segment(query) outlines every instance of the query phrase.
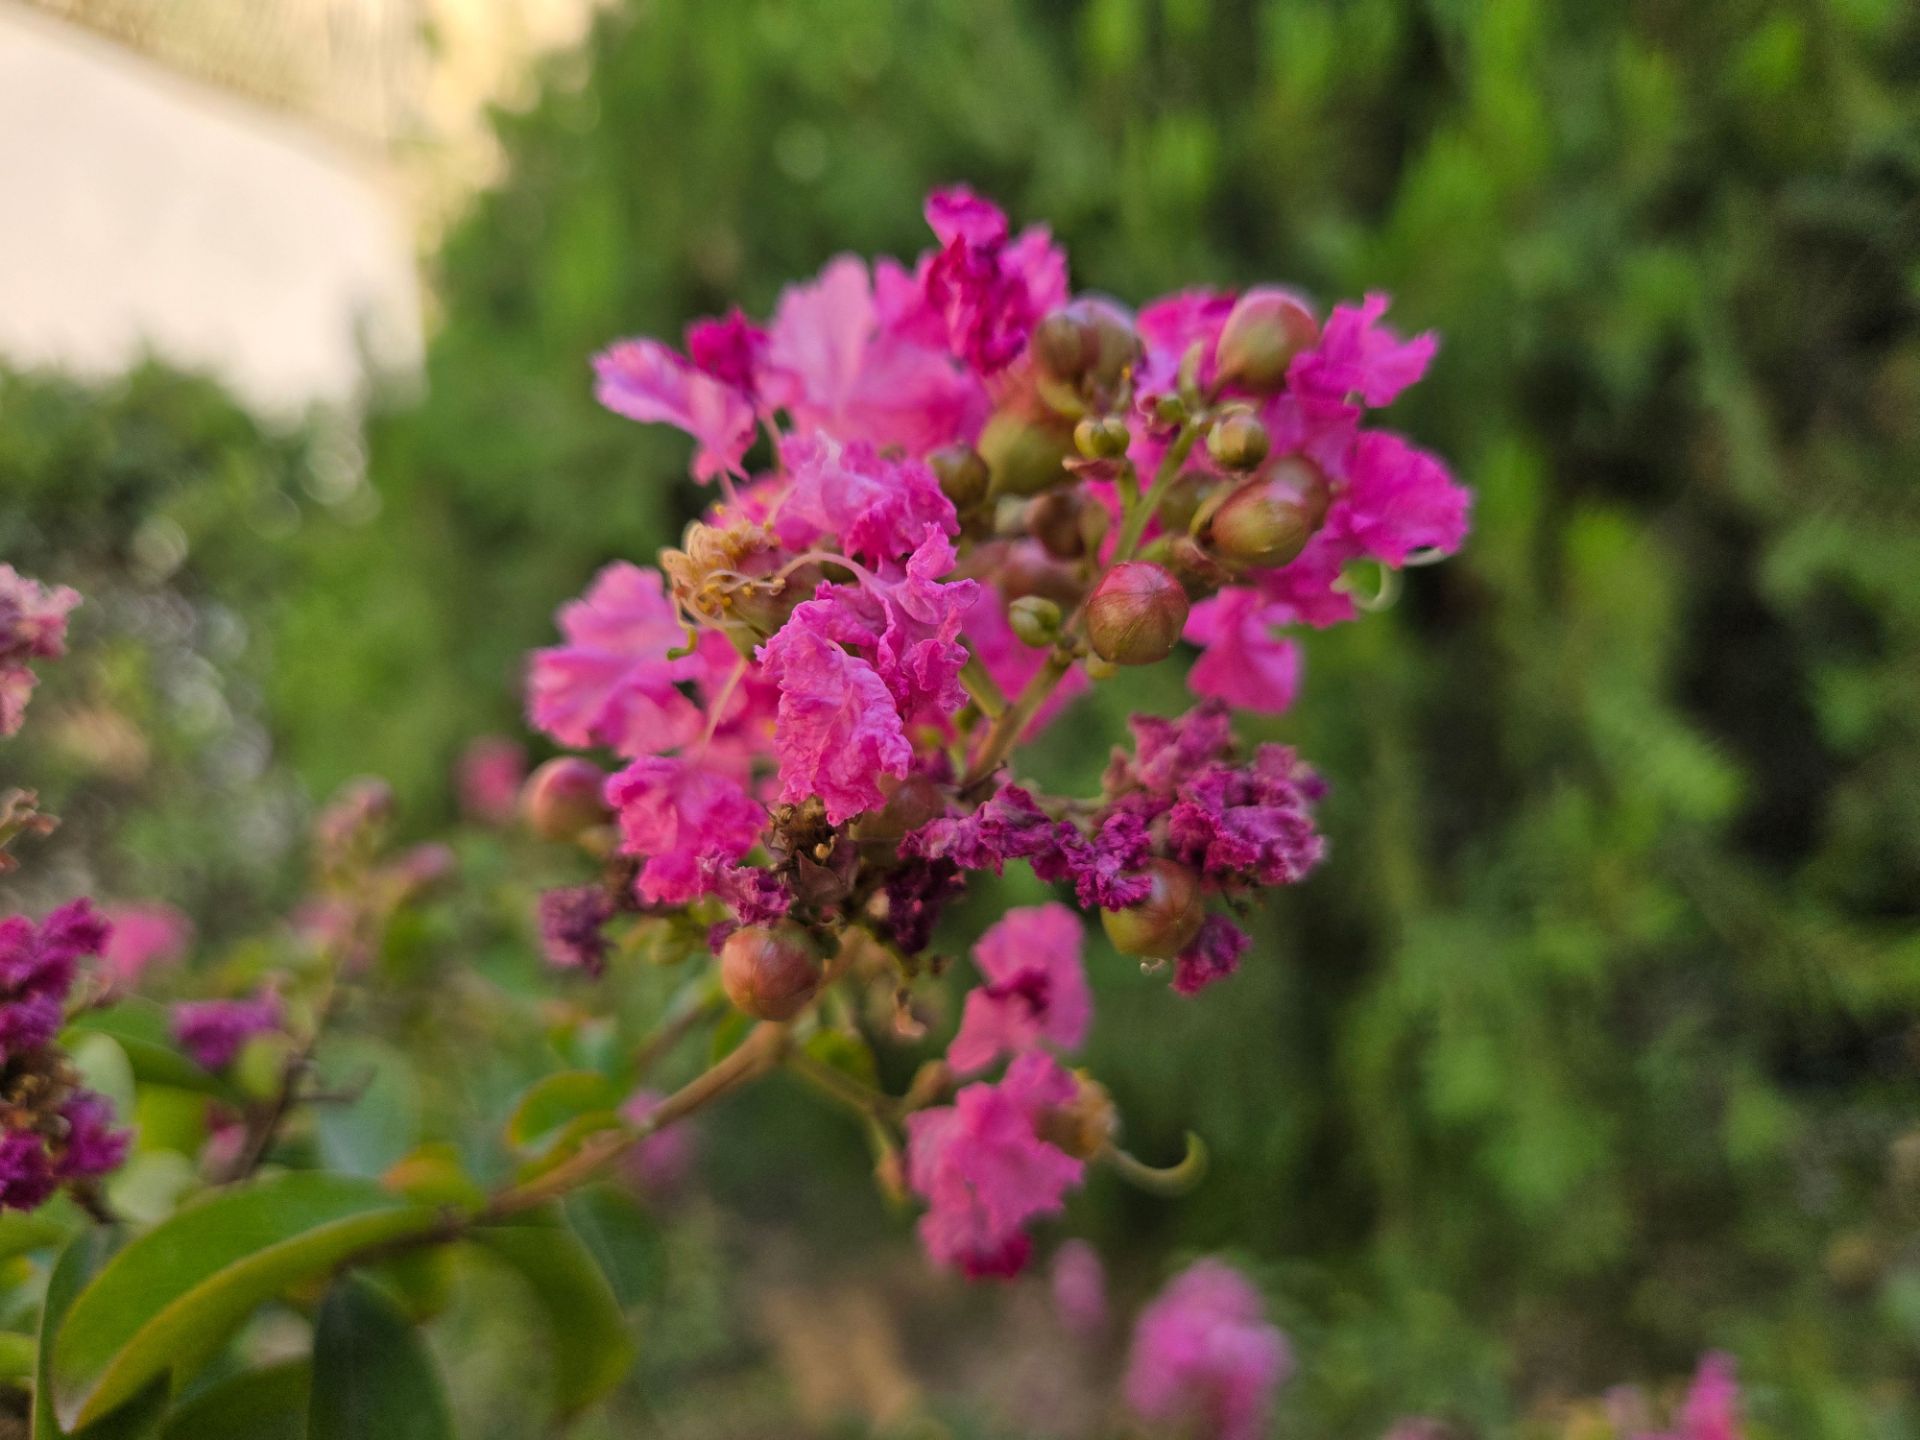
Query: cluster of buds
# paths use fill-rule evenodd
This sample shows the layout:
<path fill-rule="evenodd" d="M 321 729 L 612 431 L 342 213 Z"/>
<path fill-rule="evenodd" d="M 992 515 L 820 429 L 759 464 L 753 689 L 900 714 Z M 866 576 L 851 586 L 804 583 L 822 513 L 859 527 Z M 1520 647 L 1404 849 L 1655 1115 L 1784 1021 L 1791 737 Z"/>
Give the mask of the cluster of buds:
<path fill-rule="evenodd" d="M 680 427 L 695 439 L 692 472 L 720 494 L 655 569 L 616 561 L 558 615 L 563 643 L 535 654 L 528 670 L 529 720 L 563 748 L 612 754 L 616 768 L 573 754 L 548 762 L 526 782 L 522 810 L 532 830 L 594 856 L 599 877 L 542 898 L 541 939 L 557 964 L 601 974 L 625 924 L 666 924 L 705 941 L 717 986 L 747 1016 L 804 1033 L 876 1012 L 858 1002 L 822 1011 L 827 992 L 886 991 L 899 1037 L 921 1034 L 917 992 L 948 969 L 934 942 L 943 913 L 973 872 L 1022 863 L 1072 901 L 1009 915 L 1019 954 L 998 927 L 974 949 L 982 976 L 941 1074 L 961 1078 L 1006 1063 L 948 1098 L 939 1084 L 874 1102 L 882 1169 L 929 1203 L 921 1232 L 935 1258 L 974 1273 L 1007 1273 L 1026 1260 L 1028 1222 L 1056 1210 L 1088 1161 L 1116 1156 L 1117 1120 L 1098 1083 L 1059 1064 L 1091 1022 L 1079 942 L 1092 912 L 1118 951 L 1171 969 L 1174 990 L 1190 996 L 1235 971 L 1251 942 L 1236 920 L 1262 890 L 1299 881 L 1323 855 L 1312 814 L 1322 783 L 1286 746 L 1237 747 L 1228 710 L 1284 711 L 1301 683 L 1297 631 L 1355 618 L 1355 567 L 1396 569 L 1459 547 L 1468 499 L 1439 460 L 1365 420 L 1422 376 L 1436 343 L 1387 329 L 1383 295 L 1318 313 L 1290 290 L 1185 291 L 1139 308 L 1070 293 L 1065 255 L 1041 226 L 1015 233 L 997 207 L 959 187 L 930 197 L 925 214 L 938 244 L 911 264 L 840 257 L 784 294 L 764 327 L 738 312 L 691 327 L 684 353 L 654 340 L 622 341 L 595 359 L 599 398 L 618 414 Z M 1097 796 L 1050 796 L 1020 773 L 1021 751 L 1090 681 L 1187 659 L 1196 708 L 1175 720 L 1140 716 Z"/>

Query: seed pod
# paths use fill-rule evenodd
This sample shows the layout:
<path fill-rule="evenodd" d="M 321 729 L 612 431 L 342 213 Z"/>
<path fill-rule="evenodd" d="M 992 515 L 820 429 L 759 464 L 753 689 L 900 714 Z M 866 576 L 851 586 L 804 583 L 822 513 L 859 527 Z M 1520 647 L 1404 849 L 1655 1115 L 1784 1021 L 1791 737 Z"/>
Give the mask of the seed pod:
<path fill-rule="evenodd" d="M 1207 542 L 1214 553 L 1229 566 L 1266 568 L 1285 565 L 1296 559 L 1324 522 L 1329 498 L 1326 478 L 1317 466 L 1303 457 L 1289 456 L 1278 462 L 1269 473 L 1234 492 L 1213 513 L 1207 525 Z"/>
<path fill-rule="evenodd" d="M 1054 601 L 1065 611 L 1076 607 L 1085 594 L 1085 586 L 1075 567 L 1053 559 L 1038 545 L 1017 544 L 1008 548 L 996 574 L 1000 590 L 1010 603 L 1026 595 L 1041 595 Z"/>
<path fill-rule="evenodd" d="M 1045 378 L 1074 386 L 1094 363 L 1099 353 L 1099 340 L 1092 324 L 1069 309 L 1056 310 L 1046 316 L 1034 327 L 1029 346 L 1035 369 Z"/>
<path fill-rule="evenodd" d="M 955 444 L 938 449 L 928 454 L 927 463 L 934 473 L 942 490 L 959 511 L 970 510 L 986 498 L 991 477 L 986 461 L 971 447 Z"/>
<path fill-rule="evenodd" d="M 613 816 L 602 795 L 607 775 L 598 767 L 579 756 L 562 756 L 549 760 L 536 769 L 523 785 L 520 802 L 522 814 L 530 829 L 542 839 L 559 842 L 575 841 L 583 832 L 609 822 Z"/>
<path fill-rule="evenodd" d="M 1250 471 L 1266 458 L 1270 445 L 1270 435 L 1259 419 L 1249 410 L 1234 408 L 1223 414 L 1209 430 L 1207 438 L 1208 451 L 1218 463 L 1230 470 Z"/>
<path fill-rule="evenodd" d="M 1086 616 L 1088 640 L 1097 655 L 1118 665 L 1152 664 L 1170 655 L 1187 621 L 1189 602 L 1181 586 L 1169 572 L 1155 564 L 1136 561 L 1115 566 L 1106 574 L 1087 602 Z"/>
<path fill-rule="evenodd" d="M 1216 373 L 1221 381 L 1261 393 L 1273 393 L 1283 386 L 1291 360 L 1318 341 L 1319 324 L 1304 302 L 1287 291 L 1271 287 L 1255 287 L 1241 296 L 1224 323 L 1216 348 Z"/>
<path fill-rule="evenodd" d="M 815 997 L 822 979 L 824 958 L 821 947 L 806 930 L 788 921 L 772 926 L 747 926 L 734 931 L 723 943 L 720 953 L 721 984 L 732 1003 L 743 1013 L 757 1020 L 784 1021 L 793 1018 Z"/>
<path fill-rule="evenodd" d="M 1205 917 L 1205 905 L 1196 877 L 1189 869 L 1171 860 L 1155 858 L 1145 868 L 1151 887 L 1148 898 L 1126 909 L 1102 911 L 1102 924 L 1112 944 L 1122 953 L 1144 959 L 1172 959 L 1194 939 Z"/>
<path fill-rule="evenodd" d="M 1075 446 L 1082 458 L 1090 460 L 1115 459 L 1126 454 L 1131 442 L 1131 435 L 1124 418 L 1113 415 L 1096 417 L 1089 416 L 1077 422 L 1073 434 Z"/>
<path fill-rule="evenodd" d="M 1042 596 L 1024 596 L 1011 602 L 1008 607 L 1008 621 L 1015 634 L 1024 644 L 1037 648 L 1051 646 L 1059 635 L 1062 618 L 1060 607 L 1053 601 Z"/>
<path fill-rule="evenodd" d="M 1003 410 L 990 417 L 979 439 L 979 452 L 989 469 L 991 493 L 998 495 L 1036 495 L 1070 478 L 1062 463 L 1070 452 L 1070 433 L 1058 425 L 1039 422 L 1015 410 Z"/>

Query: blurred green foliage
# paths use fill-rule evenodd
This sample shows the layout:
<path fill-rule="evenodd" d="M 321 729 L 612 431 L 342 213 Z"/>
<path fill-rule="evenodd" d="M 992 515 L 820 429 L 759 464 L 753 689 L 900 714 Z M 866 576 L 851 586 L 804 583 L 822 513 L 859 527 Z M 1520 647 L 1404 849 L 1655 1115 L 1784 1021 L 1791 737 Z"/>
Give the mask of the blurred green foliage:
<path fill-rule="evenodd" d="M 1296 743 L 1332 778 L 1330 865 L 1274 902 L 1243 975 L 1191 1003 L 1100 955 L 1101 1019 L 1089 1063 L 1113 1084 L 1138 1154 L 1170 1158 L 1188 1124 L 1208 1136 L 1217 1165 L 1198 1194 L 1173 1206 L 1096 1183 L 1073 1216 L 1140 1287 L 1177 1251 L 1230 1246 L 1261 1275 L 1303 1353 L 1289 1433 L 1365 1437 L 1414 1408 L 1497 1430 L 1544 1398 L 1685 1371 L 1709 1344 L 1739 1353 L 1763 1434 L 1847 1440 L 1920 1431 L 1917 1211 L 1888 1160 L 1920 1097 L 1920 16 L 1895 0 L 1661 3 L 1414 0 L 712 0 L 611 12 L 579 51 L 550 62 L 536 104 L 498 120 L 508 168 L 445 242 L 426 398 L 375 416 L 366 445 L 377 519 L 357 500 L 271 551 L 299 567 L 251 594 L 271 621 L 269 700 L 285 753 L 317 788 L 374 768 L 426 803 L 465 737 L 514 724 L 519 659 L 602 560 L 651 553 L 698 507 L 680 441 L 596 410 L 585 357 L 616 334 L 663 333 L 736 301 L 756 312 L 836 250 L 914 252 L 923 191 L 962 176 L 1065 238 L 1079 285 L 1138 299 L 1184 283 L 1287 279 L 1327 297 L 1390 288 L 1401 324 L 1444 332 L 1441 359 L 1393 421 L 1451 459 L 1477 494 L 1476 530 L 1462 558 L 1414 575 L 1390 614 L 1311 639 L 1304 701 L 1271 732 Z M 715 1169 L 752 1206 L 791 1192 L 825 1214 L 866 1186 L 863 1155 L 801 1178 L 751 1145 L 791 1139 L 791 1110 L 768 1101 Z M 1180 705 L 1172 675 L 1095 698 L 1107 734 L 1130 708 Z M 1064 778 L 1099 766 L 1061 741 L 1043 758 Z M 0 444 L 30 448 L 17 407 L 0 403 Z"/>

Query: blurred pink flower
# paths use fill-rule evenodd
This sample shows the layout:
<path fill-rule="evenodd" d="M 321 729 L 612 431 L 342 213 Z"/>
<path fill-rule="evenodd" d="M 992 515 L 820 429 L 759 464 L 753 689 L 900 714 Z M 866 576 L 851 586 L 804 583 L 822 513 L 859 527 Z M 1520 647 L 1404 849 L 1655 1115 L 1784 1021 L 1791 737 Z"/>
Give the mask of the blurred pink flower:
<path fill-rule="evenodd" d="M 487 825 L 503 826 L 512 822 L 516 815 L 520 788 L 525 778 L 527 766 L 524 746 L 506 737 L 489 735 L 476 738 L 463 751 L 456 768 L 456 785 L 461 809 L 468 818 Z"/>
<path fill-rule="evenodd" d="M 175 963 L 183 956 L 195 933 L 191 921 L 178 909 L 158 901 L 109 905 L 102 908 L 111 929 L 102 958 L 103 968 L 117 988 L 134 988 L 149 970 Z"/>
<path fill-rule="evenodd" d="M 1142 1417 L 1195 1440 L 1259 1440 L 1266 1433 L 1275 1393 L 1294 1368 L 1291 1350 L 1281 1331 L 1265 1321 L 1261 1295 L 1241 1273 L 1219 1260 L 1202 1259 L 1177 1276 L 1141 1314 L 1136 1325 L 1125 1382 L 1127 1403 Z"/>
<path fill-rule="evenodd" d="M 1053 903 L 1010 910 L 981 936 L 973 955 L 987 983 L 969 991 L 961 1024 L 947 1054 L 955 1074 L 966 1075 L 983 1070 L 1003 1054 L 1020 1054 L 1045 1041 L 1068 1051 L 1083 1043 L 1092 1020 L 1092 1002 L 1081 957 L 1083 927 L 1078 915 L 1063 904 Z"/>
<path fill-rule="evenodd" d="M 688 1121 L 680 1121 L 643 1138 L 630 1148 L 623 1158 L 623 1170 L 630 1182 L 643 1196 L 658 1200 L 669 1199 L 684 1186 L 697 1156 L 697 1133 Z M 640 1124 L 654 1111 L 665 1097 L 662 1092 L 645 1089 L 633 1093 L 620 1112 L 631 1123 Z"/>
<path fill-rule="evenodd" d="M 1108 1316 L 1105 1271 L 1097 1252 L 1085 1240 L 1073 1239 L 1062 1244 L 1055 1255 L 1051 1270 L 1050 1285 L 1055 1312 L 1065 1329 L 1080 1339 L 1095 1339 L 1105 1328 Z"/>

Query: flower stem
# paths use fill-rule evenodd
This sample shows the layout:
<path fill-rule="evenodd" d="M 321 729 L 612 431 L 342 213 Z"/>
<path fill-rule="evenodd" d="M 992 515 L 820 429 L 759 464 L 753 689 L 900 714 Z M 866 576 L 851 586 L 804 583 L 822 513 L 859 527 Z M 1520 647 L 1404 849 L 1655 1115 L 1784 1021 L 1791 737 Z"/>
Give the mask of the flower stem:
<path fill-rule="evenodd" d="M 1072 666 L 1073 652 L 1064 645 L 1056 645 L 1043 666 L 1031 678 L 1016 700 L 997 717 L 981 749 L 959 787 L 964 791 L 976 785 L 995 771 L 1028 723 Z"/>
<path fill-rule="evenodd" d="M 1150 486 L 1139 502 L 1128 509 L 1110 564 L 1117 565 L 1131 559 L 1142 539 L 1147 525 L 1154 516 L 1199 436 L 1200 428 L 1196 421 L 1187 420 L 1163 458 Z"/>

